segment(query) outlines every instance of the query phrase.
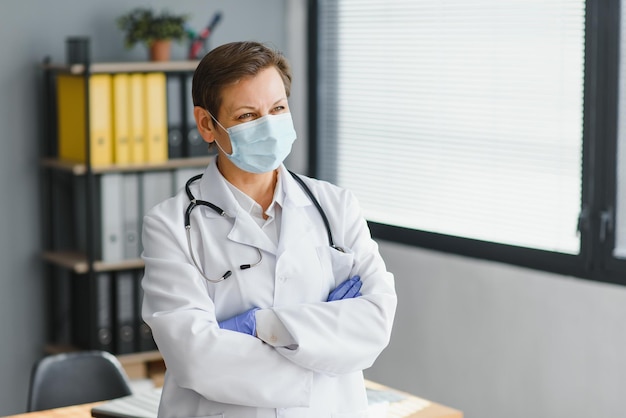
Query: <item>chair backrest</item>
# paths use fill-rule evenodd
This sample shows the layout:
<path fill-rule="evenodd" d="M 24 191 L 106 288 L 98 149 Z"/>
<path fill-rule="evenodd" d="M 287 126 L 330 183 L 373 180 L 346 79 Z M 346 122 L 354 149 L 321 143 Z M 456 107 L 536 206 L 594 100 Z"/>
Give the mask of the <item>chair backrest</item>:
<path fill-rule="evenodd" d="M 132 394 L 127 375 L 116 357 L 106 351 L 82 351 L 51 355 L 45 357 L 35 363 L 32 370 L 27 408 L 29 412 L 66 406 L 112 399 Z"/>

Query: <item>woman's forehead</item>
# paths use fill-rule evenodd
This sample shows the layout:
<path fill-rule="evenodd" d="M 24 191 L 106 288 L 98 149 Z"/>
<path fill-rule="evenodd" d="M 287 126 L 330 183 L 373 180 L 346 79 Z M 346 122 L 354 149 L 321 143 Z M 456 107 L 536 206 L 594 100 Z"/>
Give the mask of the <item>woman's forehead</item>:
<path fill-rule="evenodd" d="M 270 67 L 260 71 L 258 74 L 240 79 L 236 82 L 226 86 L 222 90 L 221 94 L 222 98 L 222 109 L 227 112 L 243 106 L 252 107 L 271 105 L 282 99 L 286 99 L 286 93 L 283 81 L 278 71 L 274 67 Z"/>

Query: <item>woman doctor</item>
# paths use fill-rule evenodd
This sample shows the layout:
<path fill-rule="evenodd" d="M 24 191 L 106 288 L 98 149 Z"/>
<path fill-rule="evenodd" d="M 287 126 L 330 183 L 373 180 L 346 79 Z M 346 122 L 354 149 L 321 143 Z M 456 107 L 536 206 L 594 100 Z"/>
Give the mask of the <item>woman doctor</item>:
<path fill-rule="evenodd" d="M 189 183 L 188 188 L 153 208 L 144 218 L 143 237 L 145 268 L 143 314 L 167 366 L 158 417 L 282 417 L 286 418 L 367 417 L 367 401 L 362 370 L 370 367 L 389 341 L 396 305 L 393 277 L 386 269 L 353 194 L 328 183 L 301 176 L 293 177 L 282 163 L 296 138 L 288 103 L 292 75 L 283 55 L 257 42 L 235 42 L 215 48 L 202 59 L 194 73 L 192 91 L 196 124 L 205 142 L 217 146 L 217 153 L 200 178 Z M 328 217 L 328 231 L 322 216 Z"/>

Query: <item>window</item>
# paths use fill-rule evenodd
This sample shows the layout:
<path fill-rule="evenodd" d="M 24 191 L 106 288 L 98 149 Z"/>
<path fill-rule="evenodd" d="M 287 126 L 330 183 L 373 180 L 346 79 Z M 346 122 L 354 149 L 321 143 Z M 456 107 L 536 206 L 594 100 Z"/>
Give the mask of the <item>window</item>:
<path fill-rule="evenodd" d="M 595 279 L 626 282 L 619 272 L 619 257 L 626 258 L 626 219 L 614 218 L 615 213 L 626 212 L 626 151 L 619 147 L 618 164 L 610 150 L 617 142 L 616 100 L 611 103 L 611 89 L 616 90 L 617 47 L 617 0 L 601 8 L 595 2 L 551 0 L 321 0 L 314 2 L 315 52 L 314 98 L 314 175 L 355 191 L 376 237 Z M 618 136 L 626 145 L 626 121 Z M 626 85 L 619 92 L 626 108 Z M 606 272 L 615 261 L 615 274 Z M 602 22 L 602 31 L 591 22 Z"/>

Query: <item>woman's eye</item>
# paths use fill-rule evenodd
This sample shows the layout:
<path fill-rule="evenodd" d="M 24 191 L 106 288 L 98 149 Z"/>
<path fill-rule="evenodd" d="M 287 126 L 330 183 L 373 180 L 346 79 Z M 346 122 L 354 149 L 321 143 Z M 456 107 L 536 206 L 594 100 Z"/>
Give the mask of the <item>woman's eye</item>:
<path fill-rule="evenodd" d="M 249 119 L 253 117 L 253 114 L 251 113 L 246 113 L 239 116 L 238 119 L 241 120 Z"/>
<path fill-rule="evenodd" d="M 282 106 L 277 106 L 273 109 L 273 113 L 280 113 L 284 112 L 286 108 L 285 107 L 285 106 L 280 105 Z"/>

